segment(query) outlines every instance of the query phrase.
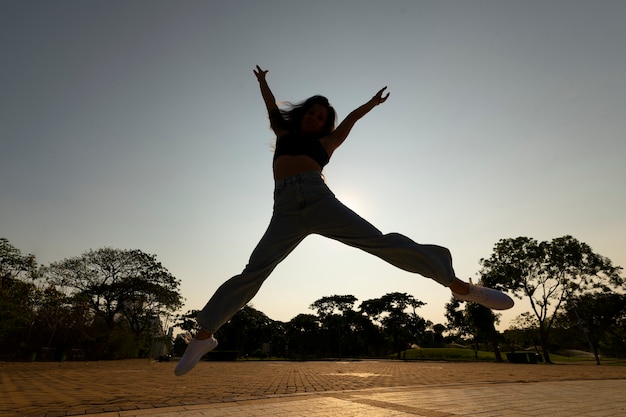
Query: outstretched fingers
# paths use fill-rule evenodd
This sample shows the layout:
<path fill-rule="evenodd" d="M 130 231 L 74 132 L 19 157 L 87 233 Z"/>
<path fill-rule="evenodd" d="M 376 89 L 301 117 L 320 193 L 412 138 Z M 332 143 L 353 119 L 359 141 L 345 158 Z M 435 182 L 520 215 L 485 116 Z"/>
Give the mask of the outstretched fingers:
<path fill-rule="evenodd" d="M 390 94 L 388 91 L 386 95 L 384 95 L 384 93 L 387 88 L 387 85 L 377 92 L 377 93 L 374 97 L 374 101 L 375 99 L 377 104 L 381 104 L 385 102 L 389 96 Z"/>
<path fill-rule="evenodd" d="M 268 72 L 268 70 L 264 70 L 258 65 L 256 65 L 256 69 L 253 69 L 253 71 L 258 80 L 260 81 L 264 79 L 265 79 L 266 75 Z"/>

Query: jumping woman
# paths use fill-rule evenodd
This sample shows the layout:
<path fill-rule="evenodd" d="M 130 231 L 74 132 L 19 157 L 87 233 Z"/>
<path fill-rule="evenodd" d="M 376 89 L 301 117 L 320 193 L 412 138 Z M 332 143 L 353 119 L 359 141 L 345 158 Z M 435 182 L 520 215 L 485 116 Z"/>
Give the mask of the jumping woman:
<path fill-rule="evenodd" d="M 496 290 L 464 282 L 455 276 L 450 251 L 444 247 L 417 243 L 405 236 L 397 233 L 384 234 L 339 201 L 325 183 L 321 174 L 336 149 L 345 141 L 356 122 L 377 106 L 386 102 L 390 95 L 383 88 L 364 104 L 354 110 L 335 128 L 336 112 L 324 96 L 314 96 L 299 104 L 280 110 L 266 80 L 268 71 L 256 66 L 254 73 L 259 83 L 261 94 L 269 114 L 270 125 L 277 138 L 273 161 L 273 175 L 275 180 L 273 214 L 267 230 L 252 253 L 248 263 L 242 273 L 231 278 L 221 285 L 196 318 L 201 329 L 191 341 L 175 369 L 175 374 L 179 376 L 189 372 L 205 354 L 214 349 L 218 343 L 214 336 L 218 329 L 251 300 L 274 269 L 307 235 L 316 234 L 330 238 L 372 254 L 401 269 L 430 278 L 449 288 L 458 300 L 476 302 L 488 308 L 499 310 L 511 308 L 514 303 L 510 297 Z"/>

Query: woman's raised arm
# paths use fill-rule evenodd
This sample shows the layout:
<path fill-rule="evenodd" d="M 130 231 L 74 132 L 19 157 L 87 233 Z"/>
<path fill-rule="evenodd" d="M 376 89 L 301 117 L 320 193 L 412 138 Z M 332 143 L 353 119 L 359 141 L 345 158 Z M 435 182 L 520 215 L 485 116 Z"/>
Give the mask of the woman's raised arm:
<path fill-rule="evenodd" d="M 326 140 L 326 147 L 331 153 L 344 142 L 356 122 L 378 105 L 384 103 L 389 96 L 388 92 L 385 96 L 384 93 L 387 88 L 386 86 L 380 90 L 367 102 L 354 110 L 350 113 L 348 115 L 331 134 Z"/>
<path fill-rule="evenodd" d="M 263 70 L 257 65 L 253 71 L 259 82 L 260 90 L 268 112 L 270 121 L 270 125 L 275 134 L 279 137 L 286 133 L 285 129 L 276 122 L 276 118 L 280 117 L 279 110 L 272 92 L 267 83 L 266 78 L 267 70 Z"/>
<path fill-rule="evenodd" d="M 266 80 L 266 75 L 268 72 L 268 70 L 263 70 L 257 65 L 253 71 L 259 82 L 261 92 L 262 96 L 267 108 L 268 112 L 271 112 L 278 109 L 275 100 L 274 96 L 269 87 Z"/>

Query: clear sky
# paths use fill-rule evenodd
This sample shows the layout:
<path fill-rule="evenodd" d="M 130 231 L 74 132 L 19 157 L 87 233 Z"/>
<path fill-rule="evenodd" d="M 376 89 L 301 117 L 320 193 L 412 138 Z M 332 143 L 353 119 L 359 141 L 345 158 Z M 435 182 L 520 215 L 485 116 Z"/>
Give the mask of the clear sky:
<path fill-rule="evenodd" d="M 477 277 L 480 258 L 489 257 L 498 239 L 524 236 L 546 241 L 569 233 L 618 265 L 626 266 L 626 162 L 626 2 L 621 0 L 313 1 L 51 1 L 3 0 L 0 4 L 0 235 L 44 265 L 103 247 L 140 250 L 152 254 L 181 281 L 186 309 L 201 308 L 221 282 L 240 272 L 269 221 L 272 205 L 272 134 L 253 70 L 256 64 L 269 71 L 268 81 L 278 101 L 299 101 L 317 93 L 328 97 L 341 118 L 388 85 L 390 99 L 360 121 L 324 171 L 328 184 L 340 199 L 384 232 L 401 232 L 421 243 L 437 243 L 452 250 L 458 277 Z M 442 322 L 450 292 L 433 281 L 397 269 L 360 251 L 311 235 L 270 277 L 251 304 L 275 320 L 288 321 L 322 296 L 350 293 L 362 301 L 394 291 L 407 292 L 428 304 L 418 312 L 435 323 Z M 530 306 L 520 301 L 502 316 L 502 328 Z"/>

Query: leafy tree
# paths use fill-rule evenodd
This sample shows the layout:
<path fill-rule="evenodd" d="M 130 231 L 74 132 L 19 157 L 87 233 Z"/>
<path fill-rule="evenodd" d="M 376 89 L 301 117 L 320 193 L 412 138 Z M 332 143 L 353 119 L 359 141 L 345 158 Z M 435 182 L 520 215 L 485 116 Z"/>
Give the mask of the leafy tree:
<path fill-rule="evenodd" d="M 619 325 L 620 321 L 626 314 L 626 295 L 618 293 L 593 293 L 582 295 L 576 298 L 568 300 L 566 307 L 568 317 L 575 325 L 580 325 L 592 349 L 597 364 L 600 365 L 600 346 L 601 342 L 610 329 Z"/>
<path fill-rule="evenodd" d="M 38 333 L 39 342 L 42 346 L 49 347 L 55 346 L 58 340 L 65 339 L 72 327 L 70 311 L 70 298 L 66 296 L 50 285 L 49 287 L 42 289 L 38 292 L 38 304 L 36 312 L 36 317 L 34 321 L 34 330 Z"/>
<path fill-rule="evenodd" d="M 6 282 L 0 290 L 0 356 L 10 359 L 17 358 L 22 358 L 28 355 L 35 353 L 35 349 L 30 343 L 32 327 L 35 321 L 37 304 L 39 297 L 39 293 L 35 285 L 31 282 L 26 282 L 19 279 L 13 279 L 10 283 Z"/>
<path fill-rule="evenodd" d="M 181 314 L 177 314 L 175 317 L 174 327 L 185 331 L 193 335 L 197 333 L 202 327 L 196 322 L 196 317 L 200 310 L 193 309 Z M 184 337 L 184 334 L 179 334 L 174 338 L 173 345 L 173 354 L 177 356 L 182 356 L 186 348 L 187 344 Z"/>
<path fill-rule="evenodd" d="M 604 339 L 603 346 L 603 351 L 608 356 L 623 358 L 626 358 L 626 314 L 625 314 L 618 318 L 612 327 L 608 329 L 607 334 Z"/>
<path fill-rule="evenodd" d="M 357 299 L 352 295 L 334 295 L 320 298 L 311 304 L 310 308 L 316 310 L 325 335 L 322 346 L 327 347 L 337 355 L 342 358 L 344 347 L 344 341 L 351 338 L 351 326 L 350 321 L 354 316 L 350 314 Z"/>
<path fill-rule="evenodd" d="M 264 343 L 271 343 L 274 336 L 274 321 L 260 311 L 250 306 L 245 306 L 220 328 L 219 333 L 220 349 L 227 350 L 235 350 L 244 355 L 249 355 L 262 348 Z"/>
<path fill-rule="evenodd" d="M 267 315 L 248 304 L 240 310 L 226 323 L 220 328 L 217 337 L 219 341 L 218 351 L 236 351 L 243 355 L 250 355 L 257 354 L 262 348 L 264 343 L 270 343 L 272 352 L 279 353 L 284 351 L 285 339 L 285 330 L 281 322 L 270 319 Z M 192 334 L 196 333 L 201 329 L 195 318 L 200 310 L 190 310 L 177 316 L 175 326 Z M 184 340 L 179 334 L 174 341 L 174 350 L 177 354 L 182 355 L 186 347 Z"/>
<path fill-rule="evenodd" d="M 380 327 L 373 323 L 368 316 L 361 311 L 350 310 L 345 313 L 347 328 L 344 339 L 344 350 L 346 354 L 353 357 L 366 356 L 370 357 L 385 354 L 387 345 L 385 337 Z"/>
<path fill-rule="evenodd" d="M 0 354 L 9 358 L 30 354 L 34 349 L 30 344 L 31 329 L 35 320 L 39 291 L 32 281 L 23 280 L 20 278 L 35 278 L 37 270 L 37 264 L 34 255 L 24 255 L 5 238 L 0 238 Z"/>
<path fill-rule="evenodd" d="M 352 310 L 357 298 L 352 295 L 334 295 L 320 298 L 311 304 L 310 308 L 317 311 L 318 316 L 322 318 L 334 314 L 338 312 L 342 314 L 347 311 Z"/>
<path fill-rule="evenodd" d="M 390 338 L 393 349 L 397 352 L 399 358 L 402 351 L 405 351 L 407 346 L 413 341 L 418 341 L 430 323 L 421 317 L 416 313 L 416 309 L 426 304 L 405 293 L 394 292 L 386 294 L 380 298 L 367 300 L 362 303 L 359 308 L 373 320 L 381 325 L 385 334 Z"/>
<path fill-rule="evenodd" d="M 525 237 L 501 240 L 495 245 L 493 254 L 487 259 L 481 259 L 483 281 L 488 285 L 497 284 L 512 291 L 519 298 L 527 298 L 538 321 L 539 339 L 546 362 L 551 363 L 548 346 L 550 331 L 559 311 L 566 300 L 589 291 L 609 291 L 611 287 L 623 284 L 623 279 L 619 274 L 622 268 L 613 266 L 609 259 L 593 252 L 590 247 L 569 235 L 549 241 L 541 242 Z"/>
<path fill-rule="evenodd" d="M 175 319 L 176 321 L 175 326 L 181 329 L 189 332 L 193 334 L 197 333 L 202 327 L 197 323 L 196 318 L 200 310 L 192 309 L 183 314 L 178 314 Z"/>
<path fill-rule="evenodd" d="M 475 303 L 467 303 L 466 309 L 470 324 L 474 330 L 474 349 L 477 356 L 478 348 L 480 343 L 489 343 L 495 355 L 497 363 L 503 361 L 500 350 L 499 343 L 499 334 L 494 325 L 498 320 L 498 317 L 489 309 Z"/>
<path fill-rule="evenodd" d="M 445 339 L 443 333 L 444 333 L 446 329 L 445 325 L 439 323 L 432 326 L 432 329 L 434 333 L 434 347 L 441 348 L 445 346 L 445 342 L 444 341 Z"/>
<path fill-rule="evenodd" d="M 471 336 L 472 342 L 476 356 L 477 358 L 480 343 L 489 343 L 495 355 L 497 362 L 502 362 L 502 358 L 499 343 L 500 333 L 494 328 L 499 318 L 492 311 L 478 304 L 469 302 L 465 304 L 465 308 L 461 311 L 461 304 L 457 299 L 453 298 L 450 303 L 446 304 L 446 315 L 449 325 L 449 329 L 456 330 L 458 337 Z"/>
<path fill-rule="evenodd" d="M 7 238 L 0 238 L 0 277 L 2 281 L 0 288 L 3 286 L 8 285 L 10 280 L 14 279 L 22 275 L 27 275 L 32 278 L 36 276 L 37 266 L 35 256 L 31 254 L 27 255 L 23 255 L 19 249 L 10 244 Z"/>
<path fill-rule="evenodd" d="M 320 335 L 320 323 L 318 317 L 312 314 L 299 314 L 285 324 L 286 335 L 288 342 L 289 351 L 301 355 L 304 359 L 308 359 L 310 355 L 319 354 L 319 350 L 317 345 Z"/>
<path fill-rule="evenodd" d="M 457 298 L 452 297 L 451 301 L 445 305 L 445 316 L 448 322 L 447 329 L 449 331 L 453 334 L 456 339 L 462 339 L 472 334 L 472 329 L 469 321 L 468 321 L 463 309 L 461 309 L 461 303 Z"/>
<path fill-rule="evenodd" d="M 538 323 L 534 314 L 530 312 L 524 312 L 513 320 L 511 325 L 508 329 L 504 331 L 504 338 L 507 344 L 507 348 L 512 351 L 533 345 L 538 352 Z"/>
<path fill-rule="evenodd" d="M 123 250 L 107 248 L 91 250 L 78 257 L 70 258 L 54 263 L 43 269 L 43 278 L 48 284 L 64 291 L 67 295 L 88 305 L 93 317 L 93 324 L 104 323 L 109 333 L 114 330 L 120 346 L 124 346 L 125 351 L 129 352 L 126 333 L 118 331 L 120 327 L 128 330 L 134 337 L 134 342 L 140 349 L 148 345 L 161 316 L 175 312 L 182 304 L 182 298 L 179 292 L 180 282 L 173 276 L 156 260 L 156 256 L 143 253 L 139 250 Z"/>

